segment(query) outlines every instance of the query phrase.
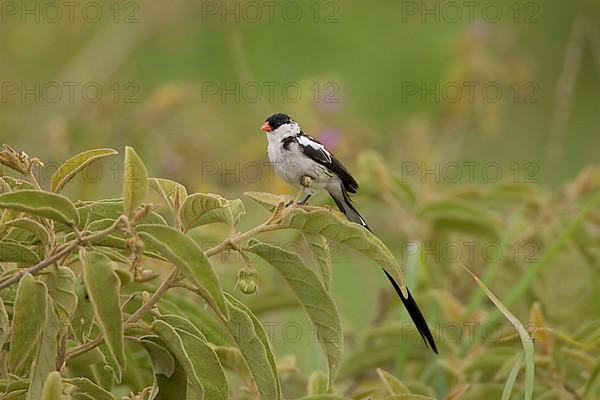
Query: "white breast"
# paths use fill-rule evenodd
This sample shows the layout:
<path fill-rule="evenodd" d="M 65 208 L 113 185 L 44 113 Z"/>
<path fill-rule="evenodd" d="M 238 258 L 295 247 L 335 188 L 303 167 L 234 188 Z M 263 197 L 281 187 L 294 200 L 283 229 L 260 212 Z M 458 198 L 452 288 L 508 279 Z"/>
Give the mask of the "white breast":
<path fill-rule="evenodd" d="M 297 187 L 301 187 L 301 181 L 304 176 L 310 176 L 313 180 L 310 192 L 315 192 L 320 189 L 331 185 L 335 186 L 339 185 L 339 178 L 333 174 L 324 167 L 304 155 L 299 147 L 297 143 L 289 143 L 287 150 L 283 146 L 282 140 L 287 137 L 294 136 L 300 132 L 300 128 L 296 125 L 283 126 L 268 134 L 268 153 L 269 159 L 277 173 L 287 182 Z M 312 142 L 304 145 L 312 145 Z M 300 140 L 305 139 L 301 137 Z"/>

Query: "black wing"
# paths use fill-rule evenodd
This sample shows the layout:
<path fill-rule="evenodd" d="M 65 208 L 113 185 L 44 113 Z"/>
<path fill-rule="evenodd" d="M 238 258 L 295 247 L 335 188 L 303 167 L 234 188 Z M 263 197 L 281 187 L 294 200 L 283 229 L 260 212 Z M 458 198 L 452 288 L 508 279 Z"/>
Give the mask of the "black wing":
<path fill-rule="evenodd" d="M 351 193 L 356 193 L 358 189 L 358 184 L 347 169 L 317 140 L 311 136 L 302 133 L 299 135 L 295 136 L 295 140 L 303 154 L 320 164 L 324 166 L 337 175 L 341 180 L 346 190 Z"/>

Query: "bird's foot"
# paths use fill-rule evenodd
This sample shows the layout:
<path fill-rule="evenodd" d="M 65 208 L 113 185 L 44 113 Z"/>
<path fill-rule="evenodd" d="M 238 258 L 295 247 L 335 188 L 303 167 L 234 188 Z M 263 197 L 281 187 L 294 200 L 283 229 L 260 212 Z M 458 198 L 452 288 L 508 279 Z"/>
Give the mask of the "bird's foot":
<path fill-rule="evenodd" d="M 294 200 L 291 200 L 283 206 L 286 208 L 287 208 L 292 205 L 294 204 Z"/>

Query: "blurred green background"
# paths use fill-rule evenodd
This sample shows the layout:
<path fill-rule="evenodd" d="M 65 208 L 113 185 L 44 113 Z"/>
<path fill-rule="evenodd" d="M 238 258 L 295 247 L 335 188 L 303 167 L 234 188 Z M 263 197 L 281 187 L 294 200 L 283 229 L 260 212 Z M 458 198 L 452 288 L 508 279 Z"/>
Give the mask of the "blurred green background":
<path fill-rule="evenodd" d="M 134 146 L 153 176 L 181 181 L 192 191 L 213 192 L 234 198 L 249 190 L 292 193 L 266 166 L 266 138 L 258 129 L 268 114 L 287 112 L 310 134 L 322 140 L 363 182 L 366 190 L 353 197 L 371 226 L 408 266 L 413 290 L 432 324 L 453 321 L 452 304 L 460 311 L 478 289 L 460 267 L 441 256 L 419 262 L 406 257 L 406 242 L 434 243 L 501 243 L 499 236 L 458 229 L 460 236 L 440 231 L 426 217 L 422 207 L 460 192 L 463 201 L 469 193 L 511 183 L 533 193 L 535 206 L 520 198 L 499 206 L 483 202 L 478 205 L 491 212 L 500 233 L 513 229 L 508 241 L 522 247 L 535 242 L 534 260 L 539 260 L 581 208 L 580 200 L 599 182 L 592 167 L 600 160 L 600 4 L 596 1 L 476 1 L 472 21 L 466 2 L 346 1 L 273 2 L 272 17 L 266 2 L 141 1 L 116 3 L 106 0 L 59 7 L 61 16 L 43 2 L 3 2 L 0 26 L 1 141 L 47 162 L 39 177 L 46 183 L 55 165 L 88 148 Z M 585 253 L 576 241 L 566 246 L 510 309 L 527 322 L 532 303 L 540 302 L 549 324 L 570 334 L 599 318 L 598 221 L 586 230 Z M 367 366 L 394 367 L 399 377 L 428 383 L 442 397 L 463 382 L 493 382 L 506 361 L 500 355 L 464 369 L 465 353 L 458 352 L 459 343 L 442 343 L 442 358 L 433 358 L 414 334 Z M 334 258 L 334 295 L 345 321 L 348 357 L 369 343 L 365 335 L 371 325 L 377 326 L 384 277 L 364 259 L 341 248 Z M 592 347 L 575 347 L 584 362 L 568 372 L 568 355 L 544 354 L 545 362 L 557 368 L 537 373 L 541 385 L 569 399 L 568 387 L 580 387 L 598 362 L 597 336 Z M 99 180 L 79 178 L 68 193 L 80 199 L 119 195 L 119 164 L 101 163 Z M 317 344 L 306 335 L 297 343 L 275 335 L 276 355 L 294 354 L 297 365 L 304 374 L 323 365 Z M 532 264 L 504 261 L 490 287 L 501 298 Z M 379 153 L 386 170 L 415 193 L 415 202 L 386 198 L 378 172 Z M 306 333 L 310 326 L 298 309 L 261 314 L 263 321 L 300 323 Z M 227 291 L 233 291 L 238 265 L 230 260 L 223 265 Z M 259 221 L 265 214 L 249 203 L 243 228 Z M 489 265 L 479 256 L 463 262 L 481 276 Z M 279 281 L 265 272 L 261 282 L 263 294 L 278 288 Z M 502 174 L 493 180 L 481 168 L 491 165 Z M 455 163 L 463 167 L 458 178 L 445 168 Z M 405 318 L 395 302 L 390 321 Z M 201 241 L 216 237 L 223 231 L 198 234 Z M 478 163 L 471 180 L 464 163 Z M 487 344 L 470 354 L 472 360 L 484 353 Z M 420 175 L 424 170 L 437 168 L 438 174 Z M 468 85 L 474 85 L 474 99 L 469 98 Z M 274 235 L 272 241 L 297 240 Z M 414 368 L 403 357 L 419 360 Z M 245 301 L 269 302 L 266 296 Z M 417 174 L 406 172 L 416 166 Z"/>

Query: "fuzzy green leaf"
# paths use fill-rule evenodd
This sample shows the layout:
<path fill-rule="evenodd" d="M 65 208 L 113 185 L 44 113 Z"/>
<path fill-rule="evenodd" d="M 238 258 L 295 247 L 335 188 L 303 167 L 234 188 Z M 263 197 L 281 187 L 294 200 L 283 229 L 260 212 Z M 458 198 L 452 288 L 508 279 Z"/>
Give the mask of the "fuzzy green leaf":
<path fill-rule="evenodd" d="M 329 393 L 329 378 L 324 374 L 320 371 L 315 371 L 309 376 L 308 383 L 308 389 L 307 391 L 309 395 L 321 395 Z"/>
<path fill-rule="evenodd" d="M 4 344 L 8 338 L 10 333 L 10 322 L 9 317 L 4 304 L 4 300 L 0 296 L 0 350 L 4 345 Z"/>
<path fill-rule="evenodd" d="M 6 181 L 2 178 L 0 178 L 0 194 L 10 192 L 11 190 L 11 188 Z"/>
<path fill-rule="evenodd" d="M 35 188 L 30 182 L 20 179 L 16 179 L 12 177 L 7 176 L 3 176 L 5 177 L 2 177 L 3 181 L 9 186 L 11 190 L 15 191 L 20 190 L 34 190 Z"/>
<path fill-rule="evenodd" d="M 82 171 L 86 167 L 93 162 L 102 158 L 118 154 L 117 150 L 109 149 L 96 149 L 83 152 L 71 158 L 61 165 L 53 175 L 51 179 L 51 192 L 59 193 L 67 183 L 73 179 L 75 175 Z"/>
<path fill-rule="evenodd" d="M 267 210 L 272 211 L 276 208 L 276 206 L 282 202 L 286 203 L 293 199 L 289 196 L 283 195 L 276 195 L 271 193 L 257 192 L 245 192 L 244 195 L 267 209 Z"/>
<path fill-rule="evenodd" d="M 30 232 L 34 234 L 43 244 L 47 244 L 49 240 L 49 234 L 45 227 L 37 221 L 27 218 L 19 218 L 12 220 L 5 223 L 6 226 L 19 228 Z"/>
<path fill-rule="evenodd" d="M 41 400 L 62 400 L 62 387 L 61 376 L 59 372 L 55 371 L 48 375 L 42 391 Z"/>
<path fill-rule="evenodd" d="M 87 202 L 77 206 L 79 212 L 81 216 L 81 222 L 78 228 L 83 229 L 86 222 L 92 223 L 96 221 L 105 220 L 117 220 L 124 212 L 124 204 L 122 200 L 104 200 L 106 201 Z M 143 223 L 150 224 L 156 224 L 167 225 L 167 223 L 162 216 L 154 212 L 150 212 L 142 221 Z"/>
<path fill-rule="evenodd" d="M 349 221 L 340 214 L 322 208 L 310 207 L 290 207 L 283 213 L 281 225 L 308 233 L 318 234 L 329 240 L 346 245 L 361 253 L 365 254 L 390 274 L 403 290 L 406 286 L 404 277 L 401 268 L 391 252 L 381 241 L 368 230 L 357 224 Z"/>
<path fill-rule="evenodd" d="M 397 378 L 386 371 L 378 368 L 376 371 L 381 381 L 388 391 L 390 395 L 394 395 L 409 394 L 410 390 Z"/>
<path fill-rule="evenodd" d="M 25 365 L 29 358 L 35 351 L 42 335 L 44 326 L 46 322 L 46 313 L 42 311 L 47 309 L 47 289 L 44 283 L 37 281 L 30 274 L 26 274 L 21 279 L 17 291 L 13 310 L 12 333 L 10 340 L 10 350 L 8 358 L 9 369 L 15 373 L 18 374 L 29 368 L 29 365 Z"/>
<path fill-rule="evenodd" d="M 76 226 L 79 222 L 79 215 L 76 208 L 70 200 L 63 196 L 58 194 L 34 190 L 23 190 L 19 191 L 0 194 L 0 208 L 5 209 L 10 209 L 23 212 L 40 217 L 47 218 L 63 223 L 69 226 Z"/>
<path fill-rule="evenodd" d="M 152 367 L 154 375 L 163 375 L 170 379 L 175 371 L 175 361 L 172 355 L 165 347 L 164 343 L 156 336 L 146 336 L 139 339 L 139 344 L 143 346 L 149 355 L 152 362 Z"/>
<path fill-rule="evenodd" d="M 77 296 L 75 292 L 75 275 L 70 268 L 64 266 L 60 266 L 56 269 L 48 269 L 42 276 L 42 278 L 48 288 L 49 296 L 53 299 L 55 307 L 59 310 L 59 318 L 66 320 L 74 313 L 77 306 Z"/>
<path fill-rule="evenodd" d="M 161 400 L 184 399 L 188 399 L 188 378 L 185 370 L 179 362 L 174 358 L 174 373 L 169 378 L 161 374 L 155 375 L 155 380 L 152 391 L 149 397 L 149 400 Z M 190 387 L 191 395 L 195 394 Z"/>
<path fill-rule="evenodd" d="M 322 282 L 326 290 L 330 292 L 331 284 L 331 260 L 330 247 L 327 239 L 320 235 L 312 233 L 303 233 L 303 236 L 313 256 Z"/>
<path fill-rule="evenodd" d="M 188 378 L 198 396 L 203 395 L 205 399 L 214 399 L 216 400 L 228 398 L 228 385 L 223 371 L 217 356 L 207 343 L 200 338 L 185 331 L 180 330 L 161 320 L 156 320 L 152 325 L 153 330 L 158 334 L 182 366 L 187 372 Z"/>
<path fill-rule="evenodd" d="M 213 223 L 224 223 L 233 228 L 239 221 L 240 216 L 245 213 L 242 203 L 239 201 L 235 203 L 235 208 L 234 210 L 233 203 L 218 195 L 212 194 L 196 193 L 186 198 L 181 207 L 180 212 L 180 216 L 184 230 L 187 231 L 195 227 Z"/>
<path fill-rule="evenodd" d="M 253 239 L 249 243 L 248 250 L 256 254 L 272 265 L 283 277 L 297 297 L 314 326 L 318 340 L 326 356 L 329 370 L 329 388 L 332 388 L 337 369 L 343 356 L 343 333 L 339 314 L 335 303 L 314 271 L 306 266 L 297 254 L 285 250 Z"/>
<path fill-rule="evenodd" d="M 120 280 L 115 272 L 113 262 L 106 256 L 98 252 L 93 251 L 87 252 L 82 250 L 80 253 L 80 258 L 83 268 L 83 277 L 87 293 L 94 310 L 95 317 L 99 324 L 111 355 L 119 366 L 125 370 L 125 357 L 124 342 L 123 319 L 120 303 Z"/>
<path fill-rule="evenodd" d="M 124 211 L 126 215 L 131 216 L 136 208 L 142 204 L 145 199 L 148 192 L 149 183 L 148 182 L 148 174 L 145 166 L 133 148 L 126 146 L 125 151 L 124 180 L 123 185 Z"/>
<path fill-rule="evenodd" d="M 233 347 L 215 346 L 214 350 L 218 357 L 222 366 L 238 375 L 243 380 L 248 384 L 252 382 L 253 378 L 248 366 L 242 354 L 238 348 Z"/>
<path fill-rule="evenodd" d="M 167 260 L 179 268 L 182 273 L 202 292 L 204 298 L 218 313 L 227 319 L 228 311 L 223 294 L 220 282 L 212 266 L 198 245 L 187 235 L 171 227 L 159 225 L 138 225 L 136 228 L 139 233 L 141 238 L 146 241 L 159 251 Z"/>
<path fill-rule="evenodd" d="M 227 295 L 230 311 L 230 319 L 227 323 L 228 330 L 246 362 L 251 373 L 259 393 L 262 400 L 269 400 L 273 399 L 278 400 L 281 398 L 281 389 L 277 370 L 271 347 L 264 329 L 258 320 L 249 309 L 236 299 L 229 295 Z"/>
<path fill-rule="evenodd" d="M 43 398 L 42 393 L 44 385 L 48 378 L 49 374 L 56 370 L 56 362 L 58 351 L 59 329 L 59 322 L 53 308 L 52 300 L 48 298 L 46 310 L 46 322 L 44 326 L 44 334 L 41 336 L 36 358 L 32 369 L 31 382 L 27 396 L 27 400 L 38 400 Z"/>
<path fill-rule="evenodd" d="M 175 198 L 178 196 L 180 204 L 184 202 L 188 195 L 187 189 L 182 185 L 174 181 L 166 179 L 158 178 L 149 178 L 149 187 L 153 190 L 157 192 L 169 207 L 174 207 L 175 203 Z"/>
<path fill-rule="evenodd" d="M 116 397 L 111 393 L 107 391 L 93 382 L 86 378 L 77 377 L 77 378 L 64 379 L 63 381 L 74 386 L 70 394 L 72 395 L 75 400 L 77 395 L 86 395 L 86 398 L 90 398 L 94 400 L 116 400 Z"/>
<path fill-rule="evenodd" d="M 14 262 L 26 264 L 31 265 L 39 263 L 41 260 L 37 253 L 31 250 L 27 247 L 15 242 L 0 241 L 0 262 Z"/>

